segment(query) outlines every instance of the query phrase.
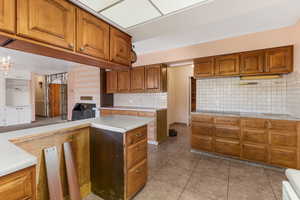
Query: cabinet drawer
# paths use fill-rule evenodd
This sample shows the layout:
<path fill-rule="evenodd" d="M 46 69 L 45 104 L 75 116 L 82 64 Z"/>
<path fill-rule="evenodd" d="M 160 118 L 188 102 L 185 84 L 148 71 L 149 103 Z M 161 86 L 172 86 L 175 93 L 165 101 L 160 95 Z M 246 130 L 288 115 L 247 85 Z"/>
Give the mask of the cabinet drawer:
<path fill-rule="evenodd" d="M 192 125 L 192 134 L 195 135 L 202 135 L 213 136 L 214 128 L 214 126 L 210 124 L 206 124 L 197 122 L 193 122 Z"/>
<path fill-rule="evenodd" d="M 275 130 L 279 130 L 292 131 L 296 132 L 297 130 L 297 123 L 296 121 L 292 121 L 276 120 L 270 120 L 269 127 L 270 129 Z"/>
<path fill-rule="evenodd" d="M 215 144 L 215 151 L 218 153 L 224 154 L 232 156 L 240 156 L 240 142 L 236 140 L 224 139 L 217 138 Z"/>
<path fill-rule="evenodd" d="M 0 199 L 11 200 L 18 200 L 22 199 L 23 200 L 27 199 L 34 200 L 35 198 L 35 167 L 31 167 L 12 174 L 10 174 L 0 178 Z"/>
<path fill-rule="evenodd" d="M 197 136 L 193 135 L 191 138 L 191 145 L 192 149 L 208 151 L 213 151 L 213 139 L 211 137 L 201 136 Z"/>
<path fill-rule="evenodd" d="M 261 145 L 243 144 L 243 153 L 242 157 L 248 160 L 258 161 L 262 162 L 266 162 L 267 160 L 267 150 L 266 146 L 262 145 Z"/>
<path fill-rule="evenodd" d="M 143 126 L 143 127 L 138 128 L 126 133 L 126 144 L 128 145 L 132 145 L 138 143 L 138 142 L 143 140 L 147 138 L 147 126 Z"/>
<path fill-rule="evenodd" d="M 119 115 L 128 115 L 137 116 L 138 114 L 138 112 L 136 111 L 120 110 L 112 110 L 112 114 Z"/>
<path fill-rule="evenodd" d="M 154 112 L 138 112 L 138 116 L 143 117 L 155 117 L 156 113 Z"/>
<path fill-rule="evenodd" d="M 143 160 L 147 157 L 147 139 L 146 139 L 128 147 L 127 150 L 127 169 L 129 169 L 131 168 L 138 163 Z"/>
<path fill-rule="evenodd" d="M 112 111 L 110 110 L 101 110 L 101 116 L 105 116 L 113 114 L 112 113 Z"/>
<path fill-rule="evenodd" d="M 286 149 L 282 149 L 272 148 L 271 150 L 271 154 L 270 163 L 273 164 L 282 166 L 286 167 L 295 168 L 297 167 L 297 155 L 296 150 Z"/>
<path fill-rule="evenodd" d="M 254 119 L 246 118 L 248 119 L 243 119 L 242 118 L 241 123 L 244 128 L 252 128 L 263 129 L 268 128 L 268 120 L 262 119 Z"/>
<path fill-rule="evenodd" d="M 284 131 L 271 130 L 270 132 L 271 138 L 271 145 L 279 146 L 296 147 L 297 145 L 297 134 L 296 132 Z"/>
<path fill-rule="evenodd" d="M 259 143 L 263 144 L 267 144 L 268 142 L 268 136 L 267 131 L 262 129 L 263 130 L 257 129 L 244 129 L 242 132 L 243 137 L 243 141 L 248 142 Z"/>
<path fill-rule="evenodd" d="M 146 160 L 144 160 L 135 167 L 129 170 L 127 176 L 127 199 L 129 199 L 135 195 L 146 183 L 147 179 L 147 164 Z"/>
<path fill-rule="evenodd" d="M 233 126 L 240 126 L 240 119 L 237 117 L 216 117 L 215 120 L 215 124 L 218 125 Z"/>
<path fill-rule="evenodd" d="M 234 128 L 224 127 L 216 127 L 215 131 L 215 135 L 218 137 L 223 137 L 228 138 L 239 139 L 240 137 L 240 129 L 238 128 L 232 127 Z"/>
<path fill-rule="evenodd" d="M 192 121 L 195 122 L 212 123 L 213 123 L 213 116 L 201 115 L 192 115 Z"/>

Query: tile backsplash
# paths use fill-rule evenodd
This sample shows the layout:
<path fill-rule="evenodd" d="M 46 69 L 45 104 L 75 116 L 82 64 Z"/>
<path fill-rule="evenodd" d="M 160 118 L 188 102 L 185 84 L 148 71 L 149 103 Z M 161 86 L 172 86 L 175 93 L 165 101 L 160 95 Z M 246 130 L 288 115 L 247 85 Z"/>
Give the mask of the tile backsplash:
<path fill-rule="evenodd" d="M 134 94 L 114 94 L 114 106 L 122 106 L 141 107 L 166 108 L 167 106 L 167 93 L 138 93 Z"/>
<path fill-rule="evenodd" d="M 300 116 L 300 77 L 298 73 L 295 72 L 291 74 L 285 75 L 281 79 L 259 80 L 250 80 L 252 81 L 240 80 L 240 77 L 227 78 L 205 79 L 197 80 L 197 110 L 223 111 L 244 112 L 257 112 L 262 113 L 285 114 L 292 114 Z"/>

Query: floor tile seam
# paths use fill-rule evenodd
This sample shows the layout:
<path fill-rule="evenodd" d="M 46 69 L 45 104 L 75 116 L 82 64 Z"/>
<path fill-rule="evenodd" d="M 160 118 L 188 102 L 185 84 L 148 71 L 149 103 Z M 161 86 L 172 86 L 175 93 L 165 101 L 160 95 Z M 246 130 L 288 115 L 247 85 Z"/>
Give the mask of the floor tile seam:
<path fill-rule="evenodd" d="M 229 164 L 228 168 L 228 172 L 227 185 L 227 200 L 229 200 L 229 196 L 230 184 L 230 180 L 231 166 L 231 162 L 229 162 L 228 166 Z"/>
<path fill-rule="evenodd" d="M 264 173 L 266 176 L 270 186 L 275 200 L 279 200 L 278 199 L 276 195 L 271 181 L 270 177 L 266 171 L 266 169 L 264 169 Z"/>

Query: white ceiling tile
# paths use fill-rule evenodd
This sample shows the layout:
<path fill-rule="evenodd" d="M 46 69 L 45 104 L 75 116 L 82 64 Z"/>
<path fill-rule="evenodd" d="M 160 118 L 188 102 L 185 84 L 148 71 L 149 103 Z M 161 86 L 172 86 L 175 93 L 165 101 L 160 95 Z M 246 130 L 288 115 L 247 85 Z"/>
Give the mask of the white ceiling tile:
<path fill-rule="evenodd" d="M 92 9 L 96 11 L 96 12 L 101 11 L 101 10 L 106 8 L 116 3 L 122 1 L 120 0 L 78 0 L 82 3 Z"/>
<path fill-rule="evenodd" d="M 126 0 L 100 13 L 117 24 L 123 27 L 123 28 L 127 28 L 147 21 L 161 16 L 159 12 L 152 5 L 148 0 Z"/>
<path fill-rule="evenodd" d="M 209 0 L 173 0 L 152 0 L 152 1 L 160 10 L 163 14 L 168 14 L 172 12 L 178 11 L 178 10 L 186 8 L 190 6 L 192 6 L 196 4 L 201 3 L 208 2 Z"/>

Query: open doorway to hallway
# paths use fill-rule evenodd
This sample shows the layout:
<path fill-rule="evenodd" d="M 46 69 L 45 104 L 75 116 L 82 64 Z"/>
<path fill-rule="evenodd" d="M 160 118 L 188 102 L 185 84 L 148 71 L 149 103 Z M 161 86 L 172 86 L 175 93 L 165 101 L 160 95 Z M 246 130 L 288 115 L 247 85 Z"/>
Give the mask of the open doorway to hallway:
<path fill-rule="evenodd" d="M 193 76 L 193 66 L 192 64 L 190 65 L 179 66 L 173 67 L 169 67 L 168 70 L 168 124 L 172 124 L 177 123 L 189 125 L 190 101 L 190 77 Z"/>
<path fill-rule="evenodd" d="M 67 118 L 67 73 L 61 73 L 57 74 L 53 74 L 40 76 L 38 74 L 35 79 L 36 83 L 35 86 L 35 104 L 36 122 L 51 123 L 55 123 L 66 120 Z"/>

